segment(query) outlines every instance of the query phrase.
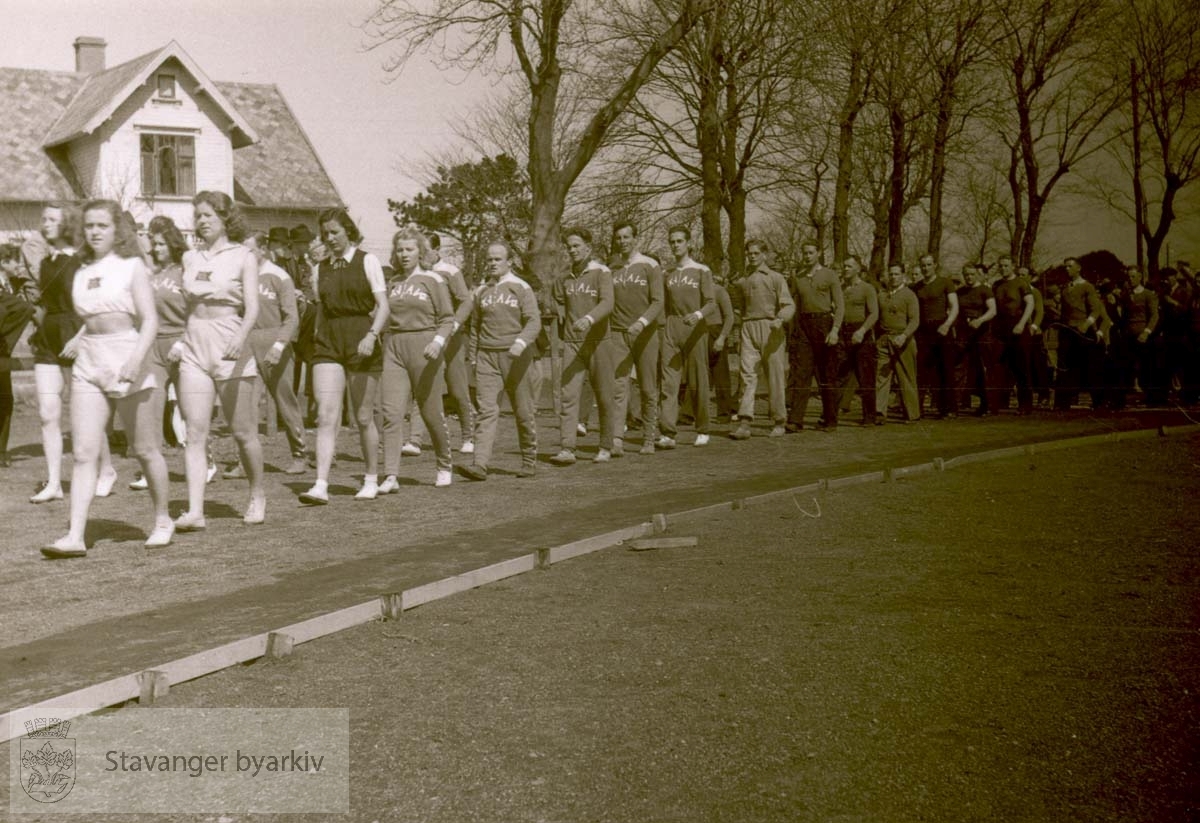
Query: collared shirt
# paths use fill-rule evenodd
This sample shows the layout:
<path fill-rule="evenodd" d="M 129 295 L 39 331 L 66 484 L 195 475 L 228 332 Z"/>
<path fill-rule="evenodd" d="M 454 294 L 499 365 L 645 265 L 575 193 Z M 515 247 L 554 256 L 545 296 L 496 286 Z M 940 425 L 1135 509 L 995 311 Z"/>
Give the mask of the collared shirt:
<path fill-rule="evenodd" d="M 864 280 L 860 279 L 845 287 L 844 292 L 845 311 L 844 322 L 846 326 L 864 327 L 869 330 L 876 325 L 879 315 L 879 303 L 876 289 L 869 283 Z"/>
<path fill-rule="evenodd" d="M 381 263 L 375 255 L 364 252 L 363 267 L 372 293 L 386 292 L 387 288 Z M 352 261 L 359 247 L 351 244 L 340 258 L 336 258 L 331 255 L 329 259 L 333 268 L 338 269 L 343 268 Z M 317 285 L 317 277 L 318 267 L 314 267 L 313 280 L 315 293 L 320 294 Z"/>
<path fill-rule="evenodd" d="M 814 266 L 805 274 L 797 276 L 792 279 L 797 314 L 832 314 L 834 327 L 840 327 L 844 317 L 844 299 L 840 279 L 832 270 L 818 264 Z"/>
<path fill-rule="evenodd" d="M 891 335 L 903 334 L 909 339 L 916 331 L 920 321 L 918 297 L 906 286 L 902 286 L 894 290 L 881 292 L 878 297 L 880 319 L 878 325 L 881 332 Z"/>
<path fill-rule="evenodd" d="M 780 273 L 765 267 L 760 267 L 732 285 L 731 289 L 736 308 L 740 308 L 744 321 L 765 319 L 770 320 L 779 319 L 786 323 L 791 320 L 795 313 L 795 305 L 785 277 Z"/>

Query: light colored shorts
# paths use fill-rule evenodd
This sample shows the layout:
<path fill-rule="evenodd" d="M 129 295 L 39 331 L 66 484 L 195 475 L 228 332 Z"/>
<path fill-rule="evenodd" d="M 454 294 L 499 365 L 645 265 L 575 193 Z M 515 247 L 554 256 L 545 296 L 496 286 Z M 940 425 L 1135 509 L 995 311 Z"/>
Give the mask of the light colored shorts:
<path fill-rule="evenodd" d="M 103 394 L 111 398 L 121 398 L 158 385 L 155 375 L 144 360 L 137 376 L 133 382 L 119 381 L 119 373 L 136 349 L 139 335 L 133 328 L 124 331 L 108 334 L 84 334 L 79 339 L 78 350 L 72 371 L 72 393 Z"/>
<path fill-rule="evenodd" d="M 222 357 L 229 340 L 236 334 L 242 323 L 242 319 L 235 315 L 215 318 L 189 317 L 184 337 L 184 345 L 180 365 L 180 373 L 191 372 L 205 375 L 215 381 L 253 377 L 257 375 L 256 363 L 249 343 L 244 344 L 237 360 L 227 360 Z"/>

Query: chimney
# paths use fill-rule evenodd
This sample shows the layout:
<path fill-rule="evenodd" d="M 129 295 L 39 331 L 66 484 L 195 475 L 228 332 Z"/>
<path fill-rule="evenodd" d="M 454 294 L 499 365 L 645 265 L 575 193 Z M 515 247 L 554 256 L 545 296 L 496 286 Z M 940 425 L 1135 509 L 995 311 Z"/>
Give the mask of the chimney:
<path fill-rule="evenodd" d="M 83 74 L 90 74 L 102 72 L 105 68 L 105 56 L 106 42 L 103 38 L 82 36 L 74 40 L 76 73 Z"/>

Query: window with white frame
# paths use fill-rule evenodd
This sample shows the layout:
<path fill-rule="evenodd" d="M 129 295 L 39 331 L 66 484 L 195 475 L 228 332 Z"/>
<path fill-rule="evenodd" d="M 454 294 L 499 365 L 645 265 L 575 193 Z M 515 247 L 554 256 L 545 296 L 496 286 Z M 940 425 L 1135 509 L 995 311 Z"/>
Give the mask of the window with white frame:
<path fill-rule="evenodd" d="M 147 197 L 160 196 L 190 196 L 195 194 L 195 140 L 190 136 L 145 133 L 140 136 L 141 160 L 142 194 Z"/>

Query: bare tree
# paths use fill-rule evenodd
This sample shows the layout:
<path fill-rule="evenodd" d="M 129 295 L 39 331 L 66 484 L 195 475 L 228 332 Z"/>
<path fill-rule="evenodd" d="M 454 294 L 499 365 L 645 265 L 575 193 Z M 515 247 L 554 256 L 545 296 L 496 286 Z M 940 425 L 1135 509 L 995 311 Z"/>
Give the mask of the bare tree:
<path fill-rule="evenodd" d="M 396 71 L 418 52 L 430 53 L 460 69 L 519 73 L 527 92 L 528 173 L 532 194 L 532 219 L 529 253 L 534 276 L 545 281 L 553 277 L 562 215 L 571 186 L 599 150 L 609 129 L 622 114 L 663 57 L 670 53 L 714 4 L 715 0 L 636 0 L 587 3 L 570 0 L 382 0 L 364 26 L 374 46 L 396 48 L 384 69 Z M 573 104 L 589 106 L 590 112 L 569 145 L 555 145 L 564 113 Z M 621 55 L 622 70 L 614 77 L 611 71 L 613 55 Z M 608 74 L 595 71 L 600 64 L 609 67 Z"/>
<path fill-rule="evenodd" d="M 1003 0 L 996 12 L 997 37 L 989 50 L 1006 84 L 1000 133 L 1010 152 L 1009 185 L 1014 204 L 1012 253 L 1019 265 L 1031 265 L 1044 209 L 1056 185 L 1081 161 L 1102 149 L 1112 138 L 1100 129 L 1121 103 L 1124 85 L 1123 72 L 1114 69 L 1101 36 L 1112 15 L 1108 0 L 1077 0 L 1071 3 L 1056 3 L 1049 0 Z"/>
<path fill-rule="evenodd" d="M 1145 241 L 1149 271 L 1157 276 L 1161 251 L 1176 216 L 1174 208 L 1179 192 L 1200 176 L 1200 6 L 1188 0 L 1127 0 L 1118 30 L 1131 58 L 1136 88 L 1144 113 L 1144 122 L 1151 132 L 1152 157 L 1135 178 L 1135 217 L 1137 230 Z M 1154 190 L 1152 199 L 1143 181 L 1148 172 Z M 1151 224 L 1150 209 L 1157 210 L 1157 221 Z"/>
<path fill-rule="evenodd" d="M 940 260 L 944 218 L 943 214 L 947 171 L 947 161 L 952 137 L 971 113 L 968 101 L 968 75 L 985 54 L 984 28 L 990 3 L 986 0 L 917 0 L 918 15 L 923 24 L 923 32 L 921 53 L 933 73 L 935 86 L 933 111 L 935 122 L 930 153 L 929 231 L 927 253 Z"/>

